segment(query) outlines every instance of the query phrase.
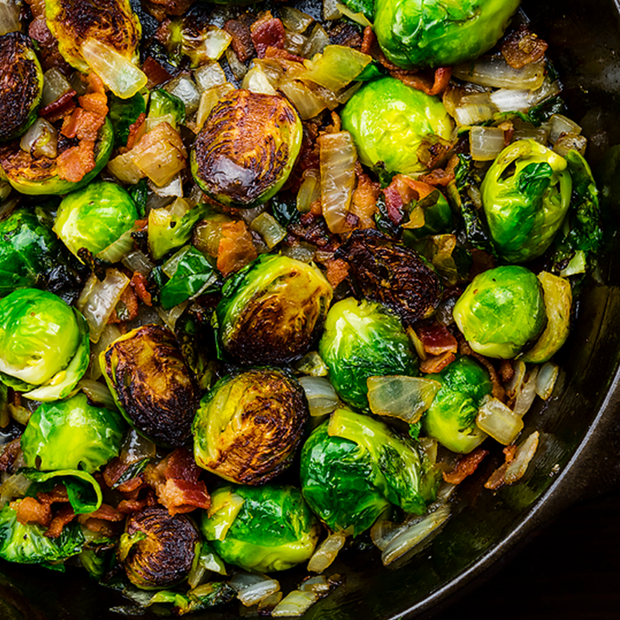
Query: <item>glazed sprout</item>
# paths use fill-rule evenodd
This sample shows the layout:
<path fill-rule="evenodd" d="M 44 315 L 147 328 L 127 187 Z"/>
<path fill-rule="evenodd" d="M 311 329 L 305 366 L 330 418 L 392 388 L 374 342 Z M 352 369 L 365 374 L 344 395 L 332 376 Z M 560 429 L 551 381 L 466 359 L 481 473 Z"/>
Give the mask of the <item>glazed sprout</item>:
<path fill-rule="evenodd" d="M 37 111 L 41 100 L 43 85 L 43 73 L 30 39 L 21 33 L 11 32 L 0 37 L 0 104 L 0 142 L 12 139 L 22 135 L 37 118 Z"/>
<path fill-rule="evenodd" d="M 319 343 L 319 353 L 329 369 L 329 377 L 339 396 L 348 404 L 359 409 L 368 409 L 367 388 L 366 380 L 372 376 L 397 375 L 409 375 L 414 376 L 418 374 L 418 361 L 411 342 L 397 317 L 379 303 L 367 301 L 358 302 L 355 298 L 347 298 L 334 304 L 327 315 L 324 331 Z"/>
<path fill-rule="evenodd" d="M 273 478 L 289 466 L 302 437 L 309 414 L 304 390 L 297 380 L 282 370 L 275 368 L 251 369 L 236 375 L 229 375 L 219 380 L 202 400 L 192 426 L 194 441 L 194 457 L 198 465 L 229 481 L 252 485 L 261 484 Z"/>
<path fill-rule="evenodd" d="M 404 84 L 400 80 L 390 77 L 385 77 L 366 84 L 348 101 L 341 113 L 342 125 L 352 136 L 361 162 L 371 168 L 382 161 L 388 171 L 414 175 L 427 169 L 419 160 L 418 151 L 425 137 L 432 134 L 447 140 L 451 138 L 453 123 L 440 99 L 428 95 Z"/>
<path fill-rule="evenodd" d="M 391 62 L 404 69 L 450 66 L 473 59 L 492 48 L 504 33 L 510 19 L 519 5 L 519 0 L 460 0 L 448 3 L 441 0 L 376 0 L 374 28 L 380 47 Z"/>
<path fill-rule="evenodd" d="M 260 94 L 244 90 L 235 90 L 216 104 L 196 140 L 191 155 L 191 170 L 196 182 L 204 192 L 222 204 L 239 207 L 253 207 L 263 203 L 273 196 L 285 183 L 300 151 L 302 134 L 301 122 L 293 106 L 282 96 Z"/>
<path fill-rule="evenodd" d="M 11 387 L 22 392 L 26 398 L 42 401 L 52 401 L 69 396 L 88 367 L 90 349 L 87 324 L 80 313 L 53 294 L 35 289 L 27 288 L 17 290 L 0 300 L 0 374 L 0 380 Z"/>
<path fill-rule="evenodd" d="M 217 489 L 212 495 L 212 503 L 208 513 L 203 513 L 201 531 L 217 553 L 224 561 L 248 570 L 261 572 L 285 570 L 307 560 L 312 556 L 319 534 L 318 522 L 306 504 L 299 489 L 295 487 L 266 485 L 255 487 L 226 485 Z"/>
<path fill-rule="evenodd" d="M 68 195 L 62 200 L 55 219 L 53 230 L 69 250 L 76 256 L 80 257 L 80 251 L 83 247 L 95 256 L 117 241 L 124 234 L 132 230 L 138 214 L 135 204 L 127 191 L 115 183 L 98 181 Z"/>
<path fill-rule="evenodd" d="M 538 257 L 546 251 L 564 220 L 571 200 L 572 181 L 565 159 L 532 139 L 516 141 L 503 150 L 490 167 L 481 185 L 482 201 L 494 244 L 500 256 L 508 262 L 521 263 Z"/>
<path fill-rule="evenodd" d="M 483 272 L 475 277 L 455 304 L 453 312 L 454 320 L 474 351 L 486 356 L 507 359 L 515 357 L 538 337 L 546 324 L 546 316 L 542 288 L 536 276 L 526 268 L 519 266 L 503 266 Z"/>
<path fill-rule="evenodd" d="M 429 408 L 423 416 L 423 430 L 425 434 L 436 439 L 443 446 L 456 453 L 469 453 L 488 436 L 476 426 L 476 418 L 481 402 L 486 395 L 491 394 L 493 386 L 488 371 L 471 357 L 461 357 L 449 365 L 439 373 L 433 375 L 433 379 L 440 382 L 441 386 Z"/>
<path fill-rule="evenodd" d="M 158 445 L 174 447 L 181 447 L 189 437 L 192 421 L 198 405 L 198 398 L 193 379 L 173 334 L 166 328 L 156 325 L 145 325 L 129 332 L 112 343 L 100 356 L 101 369 L 107 384 L 122 414 L 134 429 Z"/>
<path fill-rule="evenodd" d="M 89 404 L 86 394 L 80 393 L 68 399 L 40 405 L 31 416 L 21 438 L 21 445 L 26 465 L 46 471 L 52 470 L 79 469 L 91 473 L 97 470 L 119 454 L 125 431 L 125 425 L 120 415 L 114 411 Z"/>
<path fill-rule="evenodd" d="M 219 328 L 218 339 L 220 349 L 233 360 L 244 365 L 286 364 L 301 358 L 310 348 L 318 336 L 332 298 L 332 288 L 321 271 L 316 267 L 282 255 L 263 255 L 225 282 L 223 296 L 216 309 Z"/>
<path fill-rule="evenodd" d="M 179 129 L 180 125 L 184 122 L 186 114 L 185 105 L 182 100 L 162 89 L 158 89 L 151 92 L 150 97 L 148 119 L 154 119 L 159 118 L 163 121 L 168 122 L 175 130 Z"/>
<path fill-rule="evenodd" d="M 386 425 L 377 419 L 355 413 L 348 409 L 342 408 L 335 411 L 329 421 L 316 428 L 303 447 L 301 459 L 301 473 L 302 493 L 311 508 L 332 531 L 339 531 L 357 535 L 368 529 L 380 515 L 394 505 L 410 513 L 423 514 L 428 503 L 435 500 L 440 473 L 411 439 L 398 436 Z"/>
<path fill-rule="evenodd" d="M 118 547 L 118 557 L 125 570 L 128 578 L 136 587 L 147 590 L 171 587 L 178 584 L 188 577 L 200 539 L 198 531 L 190 519 L 181 513 L 172 517 L 164 507 L 147 507 L 129 517 Z"/>

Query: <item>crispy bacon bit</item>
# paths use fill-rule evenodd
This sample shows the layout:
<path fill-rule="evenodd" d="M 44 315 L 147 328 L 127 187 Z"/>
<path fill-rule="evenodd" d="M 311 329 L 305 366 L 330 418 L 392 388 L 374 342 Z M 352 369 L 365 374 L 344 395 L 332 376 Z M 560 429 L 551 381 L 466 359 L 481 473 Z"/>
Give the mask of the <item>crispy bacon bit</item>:
<path fill-rule="evenodd" d="M 499 374 L 503 383 L 505 383 L 511 380 L 514 375 L 514 369 L 511 362 L 508 360 L 501 360 L 500 364 Z"/>
<path fill-rule="evenodd" d="M 103 472 L 103 479 L 106 485 L 110 488 L 114 488 L 118 481 L 130 466 L 117 457 L 112 460 L 106 467 Z M 138 491 L 144 485 L 144 479 L 142 474 L 141 474 L 124 482 L 116 488 L 118 491 L 124 494 L 130 494 Z"/>
<path fill-rule="evenodd" d="M 356 162 L 357 185 L 353 194 L 351 208 L 350 212 L 359 218 L 358 227 L 364 229 L 371 228 L 375 228 L 374 215 L 377 209 L 377 202 L 380 192 L 380 187 L 379 183 L 372 181 L 368 175 L 364 173 L 359 162 Z"/>
<path fill-rule="evenodd" d="M 61 119 L 68 115 L 76 108 L 76 104 L 74 98 L 76 94 L 76 90 L 71 90 L 60 97 L 55 101 L 51 103 L 39 110 L 39 115 L 43 117 L 48 121 L 53 122 Z"/>
<path fill-rule="evenodd" d="M 390 71 L 390 75 L 399 80 L 408 86 L 432 96 L 443 94 L 447 88 L 450 80 L 452 71 L 451 67 L 440 67 L 435 70 L 432 76 L 428 76 L 422 73 L 414 73 L 400 69 Z"/>
<path fill-rule="evenodd" d="M 451 363 L 455 360 L 455 354 L 449 351 L 448 351 L 436 356 L 430 356 L 420 364 L 420 371 L 427 374 L 439 373 Z"/>
<path fill-rule="evenodd" d="M 132 320 L 137 317 L 139 310 L 138 298 L 132 286 L 130 286 L 125 289 L 121 295 L 119 302 L 113 311 L 108 321 L 109 324 L 114 323 L 119 323 Z M 122 309 L 121 315 L 119 316 L 118 311 Z"/>
<path fill-rule="evenodd" d="M 333 288 L 335 288 L 349 276 L 349 264 L 345 261 L 341 259 L 330 259 L 326 262 L 327 270 L 326 277 Z"/>
<path fill-rule="evenodd" d="M 187 12 L 193 0 L 145 0 L 144 5 L 148 12 L 159 21 L 161 21 L 168 15 L 180 16 Z"/>
<path fill-rule="evenodd" d="M 132 149 L 140 140 L 145 133 L 146 129 L 146 125 L 145 123 L 146 117 L 146 113 L 141 113 L 134 123 L 130 126 L 128 139 L 126 147 L 122 147 L 119 152 L 123 153 L 128 151 Z"/>
<path fill-rule="evenodd" d="M 50 505 L 42 503 L 33 497 L 24 497 L 21 501 L 12 503 L 12 507 L 15 506 L 16 512 L 16 517 L 18 522 L 24 525 L 31 524 L 35 524 L 47 527 L 52 523 L 52 513 Z"/>
<path fill-rule="evenodd" d="M 526 25 L 521 25 L 519 28 L 507 34 L 501 43 L 500 50 L 508 65 L 515 69 L 520 69 L 530 63 L 538 61 L 542 59 L 548 47 L 547 43 L 529 30 Z"/>
<path fill-rule="evenodd" d="M 445 326 L 435 321 L 429 323 L 416 325 L 416 332 L 423 345 L 425 352 L 431 355 L 439 355 L 446 352 L 458 353 L 458 343 L 456 339 L 448 330 Z"/>
<path fill-rule="evenodd" d="M 418 192 L 410 183 L 411 179 L 403 175 L 398 174 L 393 179 L 389 186 L 383 190 L 388 216 L 394 224 L 399 225 L 403 220 L 405 207 L 414 200 L 418 200 L 419 196 Z"/>
<path fill-rule="evenodd" d="M 146 277 L 142 273 L 135 271 L 130 282 L 130 285 L 134 290 L 138 297 L 144 304 L 148 306 L 152 306 L 152 297 L 150 293 L 147 288 L 147 281 Z"/>
<path fill-rule="evenodd" d="M 58 484 L 49 492 L 41 492 L 37 494 L 38 500 L 42 503 L 50 505 L 54 503 L 65 503 L 69 501 L 68 494 L 66 487 L 62 484 Z"/>
<path fill-rule="evenodd" d="M 107 97 L 105 93 L 97 92 L 90 92 L 78 98 L 81 107 L 87 111 L 105 117 L 109 111 L 107 103 Z"/>
<path fill-rule="evenodd" d="M 444 169 L 436 169 L 428 174 L 418 177 L 418 180 L 434 186 L 441 186 L 446 187 L 455 177 L 454 170 L 449 168 Z"/>
<path fill-rule="evenodd" d="M 379 46 L 374 32 L 372 26 L 367 26 L 364 31 L 361 46 L 360 48 L 361 52 L 371 56 L 381 64 L 389 71 L 404 71 L 399 67 L 390 62 L 385 56 Z M 406 73 L 414 73 L 414 71 Z"/>
<path fill-rule="evenodd" d="M 506 472 L 510 463 L 514 460 L 517 448 L 513 443 L 502 450 L 505 456 L 505 463 L 495 470 L 485 484 L 484 487 L 491 490 L 496 490 L 504 484 Z"/>
<path fill-rule="evenodd" d="M 22 460 L 22 454 L 20 438 L 16 438 L 4 446 L 4 449 L 0 458 L 0 470 L 9 473 L 14 473 L 14 465 L 20 460 Z"/>
<path fill-rule="evenodd" d="M 241 221 L 225 223 L 222 226 L 222 237 L 219 244 L 217 263 L 217 269 L 225 276 L 238 271 L 257 257 L 257 251 L 252 241 L 252 237 L 244 222 L 240 220 Z"/>
<path fill-rule="evenodd" d="M 122 512 L 106 504 L 102 504 L 99 509 L 91 513 L 78 516 L 78 521 L 91 531 L 104 534 L 104 535 L 111 536 L 115 534 L 115 528 L 110 526 L 111 523 L 118 523 L 124 521 L 126 515 Z"/>
<path fill-rule="evenodd" d="M 44 535 L 49 538 L 56 538 L 60 536 L 65 525 L 71 522 L 76 516 L 71 505 L 70 504 L 66 504 L 55 514 L 49 527 Z"/>
<path fill-rule="evenodd" d="M 57 158 L 57 170 L 59 178 L 76 183 L 82 180 L 86 174 L 94 169 L 95 165 L 94 148 L 96 143 L 89 141 L 82 141 L 79 145 L 68 149 Z"/>
<path fill-rule="evenodd" d="M 270 45 L 266 49 L 264 53 L 264 58 L 282 58 L 290 61 L 302 63 L 305 59 L 302 57 L 291 53 L 284 49 Z"/>
<path fill-rule="evenodd" d="M 273 18 L 270 11 L 266 11 L 257 21 L 252 24 L 250 28 L 251 38 L 259 58 L 264 58 L 268 47 L 280 48 L 283 49 L 285 40 L 285 29 L 280 19 Z"/>
<path fill-rule="evenodd" d="M 158 62 L 153 57 L 149 56 L 142 65 L 143 72 L 147 75 L 148 81 L 148 88 L 159 85 L 171 79 L 172 75 Z"/>
<path fill-rule="evenodd" d="M 450 484 L 460 484 L 465 478 L 474 473 L 478 466 L 488 454 L 488 451 L 478 447 L 477 449 L 459 459 L 455 468 L 452 472 L 447 473 L 443 471 L 443 477 L 444 481 Z"/>
<path fill-rule="evenodd" d="M 244 63 L 251 59 L 254 55 L 255 51 L 249 27 L 241 21 L 232 19 L 224 23 L 223 30 L 232 36 L 232 48 L 241 62 Z"/>

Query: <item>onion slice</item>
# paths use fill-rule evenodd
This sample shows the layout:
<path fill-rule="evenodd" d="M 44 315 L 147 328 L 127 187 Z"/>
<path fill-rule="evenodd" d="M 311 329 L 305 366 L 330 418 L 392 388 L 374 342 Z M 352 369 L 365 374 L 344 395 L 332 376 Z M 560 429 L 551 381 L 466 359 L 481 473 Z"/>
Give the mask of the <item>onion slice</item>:
<path fill-rule="evenodd" d="M 321 573 L 329 567 L 333 563 L 346 541 L 346 536 L 341 533 L 333 533 L 328 536 L 315 551 L 308 563 L 308 571 L 317 573 Z"/>
<path fill-rule="evenodd" d="M 547 362 L 540 367 L 536 382 L 536 393 L 541 399 L 546 400 L 550 398 L 559 375 L 559 366 L 552 362 Z"/>
<path fill-rule="evenodd" d="M 249 607 L 256 604 L 280 590 L 280 585 L 278 581 L 260 573 L 255 574 L 251 573 L 240 572 L 235 574 L 228 584 L 237 591 L 237 595 L 242 604 Z"/>
<path fill-rule="evenodd" d="M 518 447 L 514 458 L 508 466 L 504 479 L 505 484 L 510 485 L 515 483 L 523 477 L 537 449 L 539 441 L 539 432 L 535 431 L 529 435 L 525 441 Z"/>
<path fill-rule="evenodd" d="M 319 599 L 319 595 L 313 591 L 308 591 L 294 590 L 285 597 L 273 610 L 271 614 L 272 617 L 297 617 L 301 616 Z"/>
<path fill-rule="evenodd" d="M 327 415 L 334 411 L 339 405 L 339 400 L 335 390 L 330 382 L 327 378 L 318 376 L 307 376 L 299 378 L 299 382 L 304 389 L 307 398 L 311 416 L 316 417 Z"/>
<path fill-rule="evenodd" d="M 510 445 L 522 430 L 524 424 L 520 416 L 516 415 L 512 410 L 499 400 L 490 396 L 484 399 L 477 416 L 476 423 L 479 428 L 500 443 L 504 445 Z"/>

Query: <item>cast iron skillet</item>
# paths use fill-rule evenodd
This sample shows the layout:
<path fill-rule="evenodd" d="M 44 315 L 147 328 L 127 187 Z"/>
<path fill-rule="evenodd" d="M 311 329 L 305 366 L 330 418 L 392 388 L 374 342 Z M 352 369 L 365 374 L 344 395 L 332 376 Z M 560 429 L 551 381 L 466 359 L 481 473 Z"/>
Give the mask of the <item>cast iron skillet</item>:
<path fill-rule="evenodd" d="M 616 413 L 620 400 L 620 263 L 611 259 L 620 249 L 620 235 L 608 235 L 607 254 L 600 265 L 601 282 L 591 282 L 578 307 L 575 328 L 559 360 L 563 370 L 552 401 L 527 414 L 525 434 L 537 428 L 542 435 L 537 455 L 520 484 L 491 493 L 481 486 L 501 460 L 499 451 L 477 476 L 463 483 L 451 520 L 430 547 L 397 571 L 382 568 L 376 554 L 362 549 L 345 552 L 327 574 L 340 573 L 346 582 L 307 612 L 306 620 L 394 620 L 402 618 L 429 617 L 485 577 L 496 560 L 504 557 L 541 524 L 618 475 L 617 448 L 620 443 Z M 620 221 L 620 145 L 620 123 L 620 8 L 615 0 L 554 0 L 543 2 L 524 1 L 523 8 L 532 20 L 536 31 L 550 43 L 553 58 L 563 80 L 571 117 L 581 124 L 589 140 L 589 160 L 594 164 L 602 191 L 603 204 L 610 226 Z M 110 607 L 127 602 L 118 595 L 91 582 L 83 570 L 69 569 L 66 574 L 2 562 L 0 566 L 0 619 L 95 620 L 120 616 L 110 613 Z M 197 620 L 232 620 L 240 616 L 236 603 L 224 609 L 192 616 Z M 285 592 L 295 587 L 303 573 L 293 573 L 280 578 Z"/>

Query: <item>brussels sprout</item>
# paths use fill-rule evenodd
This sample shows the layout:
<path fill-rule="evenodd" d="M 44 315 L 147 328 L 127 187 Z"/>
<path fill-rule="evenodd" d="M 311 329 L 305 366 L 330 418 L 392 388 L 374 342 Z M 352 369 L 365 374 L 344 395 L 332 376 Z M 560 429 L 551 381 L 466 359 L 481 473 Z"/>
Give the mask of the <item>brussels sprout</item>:
<path fill-rule="evenodd" d="M 168 122 L 173 127 L 178 130 L 179 126 L 184 122 L 186 113 L 185 110 L 185 105 L 183 101 L 174 95 L 162 89 L 158 89 L 151 92 L 149 107 L 149 119 L 166 117 L 162 119 Z"/>
<path fill-rule="evenodd" d="M 439 373 L 433 375 L 433 379 L 438 381 L 442 384 L 433 401 L 422 420 L 422 427 L 425 434 L 436 439 L 439 443 L 453 452 L 462 453 L 471 452 L 488 436 L 478 428 L 475 421 L 480 404 L 484 396 L 491 393 L 493 386 L 487 370 L 470 357 L 462 357 L 452 363 Z"/>
<path fill-rule="evenodd" d="M 333 305 L 326 318 L 324 332 L 319 343 L 319 353 L 329 369 L 329 377 L 339 396 L 349 405 L 368 410 L 367 387 L 366 382 L 368 377 L 396 374 L 405 375 L 418 375 L 417 358 L 410 340 L 397 317 L 379 303 L 364 301 L 359 302 L 353 298 L 347 298 Z"/>
<path fill-rule="evenodd" d="M 219 325 L 218 340 L 220 349 L 240 364 L 286 364 L 301 358 L 310 348 L 319 334 L 332 298 L 332 288 L 320 270 L 314 266 L 280 255 L 262 255 L 226 282 L 222 291 L 223 296 L 215 311 Z"/>
<path fill-rule="evenodd" d="M 300 442 L 309 414 L 304 390 L 294 377 L 277 368 L 263 368 L 250 370 L 220 379 L 202 400 L 192 426 L 194 438 L 194 456 L 198 465 L 229 481 L 254 485 L 269 481 L 289 466 Z"/>
<path fill-rule="evenodd" d="M 344 531 L 357 535 L 369 528 L 381 513 L 394 504 L 409 513 L 421 514 L 425 512 L 427 504 L 435 499 L 441 473 L 429 461 L 425 454 L 417 449 L 411 440 L 397 436 L 383 422 L 343 408 L 336 410 L 329 421 L 315 429 L 303 447 L 301 461 L 301 473 L 302 493 L 313 511 L 334 531 Z"/>
<path fill-rule="evenodd" d="M 492 48 L 503 34 L 511 17 L 519 5 L 519 0 L 458 0 L 449 3 L 442 0 L 376 0 L 374 28 L 380 47 L 391 62 L 405 69 L 450 66 L 473 59 Z"/>
<path fill-rule="evenodd" d="M 138 216 L 137 210 L 131 196 L 120 186 L 114 183 L 100 181 L 91 183 L 85 187 L 66 196 L 62 201 L 57 213 L 53 229 L 64 244 L 75 256 L 79 256 L 79 250 L 84 247 L 95 256 L 115 242 L 125 233 L 131 230 Z"/>
<path fill-rule="evenodd" d="M 570 203 L 572 183 L 565 159 L 532 139 L 516 141 L 503 150 L 493 163 L 481 185 L 482 201 L 494 244 L 500 256 L 507 261 L 514 263 L 526 262 L 543 254 L 549 246 L 565 218 Z"/>
<path fill-rule="evenodd" d="M 35 289 L 19 289 L 0 300 L 0 380 L 17 390 L 25 392 L 24 396 L 33 400 L 52 401 L 69 396 L 88 367 L 90 348 L 88 336 L 89 331 L 86 322 L 80 313 L 53 294 Z"/>
<path fill-rule="evenodd" d="M 59 51 L 67 62 L 75 68 L 88 74 L 91 70 L 82 53 L 82 45 L 90 39 L 98 41 L 113 48 L 128 60 L 137 62 L 139 58 L 138 46 L 141 34 L 141 24 L 133 11 L 129 0 L 107 0 L 103 3 L 85 2 L 81 0 L 46 0 L 46 18 L 49 29 L 58 40 Z"/>
<path fill-rule="evenodd" d="M 115 145 L 117 148 L 126 147 L 127 145 L 131 127 L 146 110 L 145 98 L 143 94 L 139 93 L 128 99 L 123 99 L 117 96 L 112 93 L 108 93 L 109 101 L 109 115 L 114 131 Z"/>
<path fill-rule="evenodd" d="M 208 513 L 202 513 L 201 531 L 220 557 L 227 562 L 245 569 L 260 572 L 285 570 L 307 560 L 312 556 L 319 534 L 318 522 L 306 504 L 299 489 L 289 486 L 280 487 L 268 485 L 258 487 L 234 486 L 227 485 L 216 490 L 212 495 L 212 504 Z"/>
<path fill-rule="evenodd" d="M 125 418 L 134 429 L 158 445 L 176 447 L 182 446 L 189 437 L 192 421 L 198 405 L 198 396 L 194 381 L 172 333 L 164 327 L 156 325 L 145 325 L 127 333 L 112 343 L 101 355 L 100 360 L 102 372 L 115 401 Z"/>
<path fill-rule="evenodd" d="M 447 140 L 451 137 L 453 126 L 451 119 L 439 98 L 430 96 L 404 84 L 400 80 L 390 77 L 385 77 L 365 84 L 347 103 L 341 113 L 342 127 L 351 133 L 361 162 L 371 168 L 382 161 L 388 171 L 409 174 L 422 172 L 427 168 L 418 160 L 418 150 L 424 138 L 431 133 Z"/>
<path fill-rule="evenodd" d="M 30 418 L 21 438 L 21 445 L 26 465 L 30 467 L 37 467 L 41 470 L 80 469 L 92 473 L 104 465 L 118 454 L 124 437 L 124 424 L 122 419 L 116 412 L 89 404 L 85 394 L 80 393 L 67 400 L 43 404 L 37 408 Z"/>
<path fill-rule="evenodd" d="M 474 278 L 454 306 L 453 313 L 455 321 L 473 350 L 485 356 L 507 359 L 515 357 L 539 336 L 546 324 L 546 316 L 542 288 L 536 276 L 526 268 L 518 266 L 503 266 L 483 272 Z"/>
<path fill-rule="evenodd" d="M 216 104 L 196 140 L 191 153 L 191 170 L 196 182 L 204 192 L 223 204 L 240 207 L 253 207 L 263 203 L 273 196 L 287 180 L 301 147 L 302 125 L 295 109 L 284 97 L 261 94 L 243 90 L 235 90 Z"/>
<path fill-rule="evenodd" d="M 0 142 L 12 139 L 24 133 L 35 120 L 37 116 L 37 110 L 41 100 L 43 85 L 43 73 L 30 39 L 21 33 L 12 32 L 0 36 L 0 63 L 2 67 L 0 74 Z"/>
<path fill-rule="evenodd" d="M 166 509 L 159 507 L 147 507 L 129 517 L 125 532 L 122 536 L 118 548 L 118 556 L 130 581 L 139 588 L 149 590 L 174 586 L 188 577 L 199 542 L 199 533 L 189 518 L 181 513 L 171 517 Z"/>

